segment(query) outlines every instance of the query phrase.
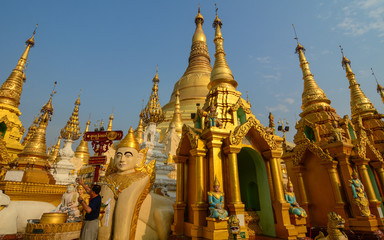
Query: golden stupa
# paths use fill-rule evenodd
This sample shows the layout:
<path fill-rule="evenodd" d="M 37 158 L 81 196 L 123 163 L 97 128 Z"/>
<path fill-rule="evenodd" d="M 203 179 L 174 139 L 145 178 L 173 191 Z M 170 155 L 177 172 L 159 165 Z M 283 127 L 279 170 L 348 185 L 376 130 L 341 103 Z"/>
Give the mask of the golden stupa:
<path fill-rule="evenodd" d="M 206 39 L 202 26 L 204 22 L 204 19 L 200 12 L 200 7 L 197 15 L 195 18 L 196 28 L 192 39 L 192 43 L 188 66 L 182 77 L 176 82 L 169 102 L 165 105 L 162 108 L 165 118 L 163 122 L 156 127 L 161 131 L 161 138 L 165 134 L 173 117 L 173 112 L 175 111 L 176 95 L 177 91 L 179 91 L 180 97 L 180 109 L 182 122 L 190 126 L 193 126 L 193 121 L 191 117 L 191 114 L 196 112 L 196 104 L 203 105 L 209 89 L 207 87 L 209 83 L 211 71 L 212 70 Z"/>
<path fill-rule="evenodd" d="M 4 139 L 6 143 L 6 147 L 13 160 L 23 149 L 24 147 L 20 142 L 25 131 L 25 128 L 23 127 L 19 117 L 21 113 L 18 107 L 20 103 L 20 99 L 23 85 L 26 80 L 25 73 L 24 73 L 30 49 L 35 45 L 34 37 L 36 32 L 36 28 L 31 38 L 26 41 L 26 48 L 13 71 L 2 85 L 0 89 L 0 134 Z"/>

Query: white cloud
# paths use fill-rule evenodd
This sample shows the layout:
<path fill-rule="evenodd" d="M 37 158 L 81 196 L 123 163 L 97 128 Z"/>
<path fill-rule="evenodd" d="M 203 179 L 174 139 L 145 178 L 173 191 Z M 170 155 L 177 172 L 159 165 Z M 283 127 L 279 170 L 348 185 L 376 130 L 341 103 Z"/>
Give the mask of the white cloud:
<path fill-rule="evenodd" d="M 278 105 L 274 107 L 270 107 L 266 106 L 267 111 L 272 112 L 280 111 L 283 112 L 289 112 L 289 111 L 286 105 L 280 104 L 278 104 Z"/>
<path fill-rule="evenodd" d="M 296 101 L 292 98 L 286 98 L 285 101 L 286 102 L 290 104 L 292 104 Z"/>
<path fill-rule="evenodd" d="M 355 0 L 350 2 L 348 6 L 347 6 L 342 9 L 343 15 L 343 19 L 338 25 L 339 28 L 343 30 L 346 35 L 360 36 L 370 31 L 376 31 L 379 37 L 384 37 L 384 1 L 380 0 L 367 0 L 363 1 L 359 0 Z"/>
<path fill-rule="evenodd" d="M 281 74 L 282 73 L 278 72 L 275 74 L 269 74 L 261 76 L 265 79 L 270 80 L 280 80 L 281 78 Z"/>
<path fill-rule="evenodd" d="M 258 62 L 263 64 L 270 63 L 270 57 L 268 56 L 264 57 L 257 57 L 256 59 Z"/>

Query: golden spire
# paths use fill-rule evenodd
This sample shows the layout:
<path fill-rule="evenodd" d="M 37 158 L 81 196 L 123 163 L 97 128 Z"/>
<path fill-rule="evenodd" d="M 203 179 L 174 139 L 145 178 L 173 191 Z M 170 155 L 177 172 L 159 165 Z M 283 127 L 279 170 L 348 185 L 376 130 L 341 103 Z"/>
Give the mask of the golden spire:
<path fill-rule="evenodd" d="M 140 118 L 138 126 L 135 132 L 135 136 L 139 144 L 142 144 L 143 142 L 143 132 L 144 130 L 143 125 L 142 112 L 140 115 Z"/>
<path fill-rule="evenodd" d="M 178 135 L 181 136 L 182 132 L 182 128 L 183 124 L 181 116 L 180 107 L 180 95 L 179 90 L 177 90 L 176 95 L 175 112 L 174 110 L 173 118 L 170 124 L 174 123 L 175 128 Z"/>
<path fill-rule="evenodd" d="M 109 118 L 109 123 L 108 124 L 107 131 L 112 131 L 113 119 L 114 121 L 113 110 Z"/>
<path fill-rule="evenodd" d="M 90 155 L 89 153 L 88 142 L 83 139 L 81 139 L 81 141 L 77 148 L 76 147 L 75 156 L 78 158 L 82 159 L 82 161 L 83 165 L 88 164 L 89 157 Z M 89 127 L 91 122 L 90 123 L 90 119 L 89 118 L 86 124 L 86 127 L 84 132 L 83 135 L 83 137 L 85 133 L 89 131 Z"/>
<path fill-rule="evenodd" d="M 75 107 L 73 111 L 71 116 L 67 122 L 65 126 L 61 131 L 60 133 L 63 139 L 69 140 L 70 139 L 74 141 L 80 138 L 81 135 L 79 123 L 79 116 L 78 118 L 79 113 L 80 97 L 80 92 L 77 99 L 75 102 Z"/>
<path fill-rule="evenodd" d="M 51 152 L 49 154 L 48 160 L 52 165 L 55 162 L 58 156 L 59 151 L 61 143 L 61 135 L 59 135 L 57 142 L 54 146 L 52 146 Z"/>
<path fill-rule="evenodd" d="M 17 115 L 21 114 L 18 108 L 20 102 L 20 98 L 24 81 L 24 71 L 30 49 L 35 44 L 34 40 L 34 36 L 36 32 L 37 24 L 36 27 L 31 38 L 26 41 L 26 48 L 24 52 L 19 60 L 17 65 L 7 79 L 2 85 L 0 89 L 0 105 L 8 106 L 9 110 L 15 111 Z"/>
<path fill-rule="evenodd" d="M 303 112 L 304 112 L 318 106 L 330 106 L 331 101 L 327 97 L 323 90 L 318 86 L 310 70 L 309 65 L 306 59 L 304 52 L 305 52 L 305 48 L 297 41 L 296 53 L 298 53 L 300 62 L 300 68 L 302 69 L 304 84 L 304 88 L 302 96 L 302 107 Z"/>
<path fill-rule="evenodd" d="M 140 149 L 140 147 L 138 142 L 134 135 L 134 131 L 133 130 L 131 126 L 127 134 L 122 141 L 118 144 L 117 149 L 124 147 L 128 147 L 136 149 L 138 152 Z"/>
<path fill-rule="evenodd" d="M 210 62 L 210 58 L 206 41 L 206 37 L 203 30 L 202 26 L 204 22 L 204 19 L 200 12 L 200 6 L 198 9 L 198 13 L 195 18 L 196 27 L 195 32 L 192 39 L 192 43 L 191 50 L 189 58 L 189 64 L 183 76 L 185 76 L 194 72 L 199 72 L 206 71 L 210 72 L 212 69 Z"/>
<path fill-rule="evenodd" d="M 379 93 L 381 98 L 384 104 L 384 88 L 379 84 L 375 74 L 374 73 L 373 69 L 371 67 L 372 74 L 374 77 L 376 81 L 377 85 L 377 92 Z"/>
<path fill-rule="evenodd" d="M 351 108 L 351 112 L 352 118 L 368 113 L 368 114 L 377 113 L 377 112 L 373 105 L 370 101 L 365 95 L 361 89 L 355 78 L 355 75 L 352 70 L 350 66 L 351 65 L 351 61 L 347 58 L 344 56 L 343 49 L 341 46 L 339 46 L 341 50 L 343 58 L 342 59 L 342 65 L 346 72 L 346 76 L 349 81 L 349 86 L 351 94 L 351 103 L 350 101 Z"/>
<path fill-rule="evenodd" d="M 214 41 L 216 49 L 215 58 L 215 62 L 211 74 L 211 79 L 208 85 L 208 89 L 212 89 L 214 87 L 219 86 L 236 88 L 238 84 L 234 79 L 233 75 L 227 63 L 225 56 L 226 55 L 223 48 L 223 43 L 224 39 L 223 39 L 221 31 L 222 23 L 217 14 L 218 8 L 216 8 L 216 17 L 213 23 L 213 27 L 215 28 L 215 36 Z"/>
<path fill-rule="evenodd" d="M 154 78 L 153 79 L 153 86 L 150 98 L 143 112 L 143 120 L 146 124 L 151 123 L 157 123 L 155 124 L 161 123 L 164 119 L 164 115 L 163 115 L 161 106 L 159 101 L 158 90 L 159 77 L 158 76 L 158 69 L 156 66 L 156 73 Z"/>
<path fill-rule="evenodd" d="M 44 168 L 49 166 L 48 162 L 46 161 L 48 157 L 47 155 L 46 136 L 46 129 L 53 113 L 52 100 L 53 95 L 57 92 L 53 90 L 47 103 L 42 107 L 39 119 L 39 124 L 36 131 L 33 135 L 31 139 L 28 143 L 15 161 L 21 166 L 29 164 L 33 164 L 36 167 Z M 56 81 L 54 85 L 56 87 Z"/>
<path fill-rule="evenodd" d="M 28 133 L 27 134 L 24 138 L 22 144 L 24 146 L 28 143 L 31 138 L 36 131 L 38 125 L 39 119 L 39 118 L 37 115 L 34 119 L 33 123 L 31 125 L 28 129 Z"/>

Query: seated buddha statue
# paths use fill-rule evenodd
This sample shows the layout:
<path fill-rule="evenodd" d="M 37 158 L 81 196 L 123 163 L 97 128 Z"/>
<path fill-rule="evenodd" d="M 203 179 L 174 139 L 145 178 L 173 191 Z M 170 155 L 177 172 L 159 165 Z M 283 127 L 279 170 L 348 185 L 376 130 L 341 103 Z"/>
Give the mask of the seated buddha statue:
<path fill-rule="evenodd" d="M 103 198 L 103 202 L 109 203 L 105 210 L 105 215 L 102 215 L 98 238 L 102 240 L 107 239 L 167 239 L 170 231 L 170 227 L 173 216 L 172 200 L 150 193 L 155 180 L 155 160 L 145 165 L 145 159 L 146 149 L 140 150 L 139 145 L 134 135 L 133 129 L 131 127 L 128 133 L 118 145 L 115 155 L 104 179 L 104 184 L 100 193 Z"/>
<path fill-rule="evenodd" d="M 60 204 L 56 209 L 58 212 L 68 213 L 68 221 L 72 221 L 80 217 L 80 212 L 78 208 L 79 203 L 78 202 L 78 194 L 75 190 L 75 186 L 73 184 L 69 184 L 67 187 L 67 192 L 63 193 L 62 200 Z"/>
<path fill-rule="evenodd" d="M 287 203 L 290 203 L 289 213 L 301 217 L 307 217 L 306 211 L 302 208 L 299 205 L 296 201 L 296 199 L 294 191 L 292 182 L 288 178 L 287 188 L 284 195 L 285 195 L 285 199 Z"/>
<path fill-rule="evenodd" d="M 214 218 L 221 220 L 226 220 L 226 219 L 228 215 L 227 211 L 223 208 L 224 199 L 224 195 L 225 194 L 220 191 L 220 184 L 216 176 L 215 177 L 213 186 L 214 190 L 213 192 L 208 192 L 209 207 L 210 213 L 209 217 Z"/>

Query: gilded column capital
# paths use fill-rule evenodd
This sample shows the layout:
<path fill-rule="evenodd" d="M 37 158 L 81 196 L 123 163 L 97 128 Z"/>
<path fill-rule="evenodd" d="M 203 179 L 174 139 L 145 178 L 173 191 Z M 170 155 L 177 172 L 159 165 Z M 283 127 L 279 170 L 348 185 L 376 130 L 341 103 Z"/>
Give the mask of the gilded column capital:
<path fill-rule="evenodd" d="M 269 159 L 272 158 L 281 158 L 283 153 L 283 150 L 281 149 L 273 149 L 265 151 L 261 154 L 265 157 Z"/>
<path fill-rule="evenodd" d="M 186 163 L 186 162 L 188 158 L 188 156 L 178 155 L 174 158 L 176 164 L 177 163 Z"/>
<path fill-rule="evenodd" d="M 221 147 L 223 143 L 220 141 L 209 141 L 208 143 L 207 141 L 207 146 L 209 149 L 214 148 L 221 148 Z"/>
<path fill-rule="evenodd" d="M 194 149 L 190 150 L 190 152 L 191 156 L 195 157 L 196 155 L 196 157 L 199 156 L 204 156 L 202 157 L 206 156 L 207 149 L 206 151 L 206 149 L 202 149 L 198 148 L 199 149 Z"/>
<path fill-rule="evenodd" d="M 332 169 L 337 169 L 338 162 L 333 160 L 332 161 L 322 162 L 320 163 L 324 166 L 329 170 Z"/>
<path fill-rule="evenodd" d="M 371 161 L 367 158 L 357 158 L 359 159 L 355 159 L 354 162 L 357 163 L 355 164 L 359 166 L 364 165 L 369 165 L 367 164 Z"/>
<path fill-rule="evenodd" d="M 371 167 L 372 166 L 376 169 L 380 169 L 384 168 L 384 162 L 376 161 L 373 162 L 372 160 L 370 163 Z"/>
<path fill-rule="evenodd" d="M 225 154 L 228 154 L 233 153 L 237 154 L 241 151 L 242 147 L 239 145 L 228 145 L 223 148 Z"/>
<path fill-rule="evenodd" d="M 292 169 L 295 173 L 301 173 L 305 172 L 306 168 L 302 165 L 296 165 L 298 166 L 293 166 Z"/>

